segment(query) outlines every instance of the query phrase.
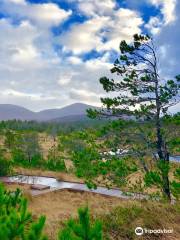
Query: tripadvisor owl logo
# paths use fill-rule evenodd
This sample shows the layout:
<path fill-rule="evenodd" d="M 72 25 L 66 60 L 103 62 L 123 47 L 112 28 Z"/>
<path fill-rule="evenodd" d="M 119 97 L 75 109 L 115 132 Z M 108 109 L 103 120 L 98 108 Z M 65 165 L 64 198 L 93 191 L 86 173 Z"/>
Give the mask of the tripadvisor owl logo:
<path fill-rule="evenodd" d="M 135 232 L 136 236 L 137 234 L 138 236 L 143 235 L 143 228 L 141 227 L 136 227 Z"/>
<path fill-rule="evenodd" d="M 143 235 L 144 234 L 171 234 L 173 233 L 173 229 L 149 229 L 140 227 L 136 227 L 135 230 L 135 234 L 139 236 Z"/>

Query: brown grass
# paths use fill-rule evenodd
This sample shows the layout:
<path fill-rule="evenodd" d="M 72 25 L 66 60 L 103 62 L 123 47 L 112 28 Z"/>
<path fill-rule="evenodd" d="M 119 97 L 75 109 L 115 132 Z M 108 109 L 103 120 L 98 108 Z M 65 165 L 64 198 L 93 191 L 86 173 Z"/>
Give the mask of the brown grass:
<path fill-rule="evenodd" d="M 122 201 L 116 198 L 110 198 L 106 197 L 96 194 L 89 193 L 77 192 L 66 190 L 60 190 L 58 191 L 49 193 L 41 195 L 35 197 L 30 201 L 29 208 L 33 213 L 35 217 L 36 217 L 42 214 L 47 216 L 46 225 L 46 232 L 51 240 L 55 240 L 59 230 L 62 226 L 62 223 L 70 217 L 72 216 L 75 217 L 77 216 L 77 209 L 86 205 L 88 205 L 91 211 L 94 216 L 98 214 L 109 213 L 113 206 L 118 206 Z"/>
<path fill-rule="evenodd" d="M 179 226 L 180 222 L 180 205 L 171 205 L 157 202 L 141 201 L 125 200 L 112 197 L 101 196 L 97 194 L 82 192 L 77 192 L 69 190 L 60 190 L 53 192 L 51 192 L 37 196 L 31 197 L 28 191 L 29 186 L 25 185 L 18 185 L 15 184 L 6 186 L 9 189 L 14 190 L 17 186 L 22 189 L 29 200 L 29 208 L 35 219 L 42 215 L 46 215 L 46 225 L 45 230 L 50 240 L 54 240 L 57 239 L 57 235 L 60 228 L 62 228 L 63 222 L 70 217 L 77 217 L 77 209 L 88 204 L 93 218 L 97 217 L 102 219 L 104 227 L 104 232 L 110 234 L 110 240 L 122 240 L 141 239 L 146 240 L 148 239 L 153 240 L 157 239 L 172 240 L 180 240 L 180 230 Z M 141 226 L 152 229 L 161 228 L 175 229 L 173 235 L 146 236 L 143 238 L 136 237 L 134 233 L 135 226 Z"/>
<path fill-rule="evenodd" d="M 65 181 L 78 182 L 82 183 L 84 181 L 81 179 L 77 178 L 74 174 L 61 172 L 48 171 L 39 169 L 28 169 L 21 167 L 16 167 L 14 170 L 14 174 L 30 175 L 35 176 L 40 176 L 53 177 L 61 181 Z"/>
<path fill-rule="evenodd" d="M 15 191 L 17 188 L 21 189 L 23 193 L 30 190 L 30 185 L 26 184 L 20 184 L 20 185 L 15 183 L 9 184 L 11 183 L 6 183 L 5 185 L 7 189 L 11 191 Z"/>
<path fill-rule="evenodd" d="M 117 240 L 128 240 L 132 239 L 133 240 L 137 239 L 150 240 L 180 240 L 180 230 L 179 226 L 180 222 L 180 204 L 175 205 L 171 205 L 167 203 L 163 203 L 146 201 L 129 201 L 117 207 L 112 210 L 110 214 L 103 215 L 101 218 L 104 224 L 104 231 L 109 235 L 110 239 Z M 138 226 L 148 229 L 173 229 L 173 234 L 145 234 L 140 237 L 135 235 L 134 230 Z"/>
<path fill-rule="evenodd" d="M 53 146 L 57 147 L 58 143 L 56 138 L 54 142 L 54 138 L 51 136 L 47 134 L 43 133 L 38 133 L 39 144 L 43 154 L 44 159 L 45 158 L 47 158 L 49 151 Z"/>

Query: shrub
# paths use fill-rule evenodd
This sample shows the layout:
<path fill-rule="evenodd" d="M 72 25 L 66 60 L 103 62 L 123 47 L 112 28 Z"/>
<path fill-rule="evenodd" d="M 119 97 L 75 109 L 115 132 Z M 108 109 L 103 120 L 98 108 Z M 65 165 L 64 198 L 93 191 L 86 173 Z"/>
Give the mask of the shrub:
<path fill-rule="evenodd" d="M 12 171 L 12 161 L 11 161 L 7 159 L 0 153 L 0 176 L 5 176 L 11 173 Z"/>
<path fill-rule="evenodd" d="M 46 166 L 45 166 L 48 170 L 57 171 L 62 171 L 66 170 L 65 164 L 63 159 L 58 159 L 54 160 L 52 159 L 48 159 L 46 163 Z"/>
<path fill-rule="evenodd" d="M 47 237 L 43 235 L 43 229 L 45 222 L 45 217 L 41 216 L 36 222 L 32 220 L 32 215 L 28 212 L 27 207 L 27 201 L 26 199 L 22 197 L 20 190 L 18 189 L 14 192 L 10 192 L 6 191 L 2 185 L 0 185 L 0 239 L 7 240 L 11 240 L 15 239 L 22 240 L 45 240 L 48 238 Z"/>
<path fill-rule="evenodd" d="M 70 219 L 67 223 L 65 227 L 59 234 L 59 240 L 76 240 L 74 239 L 81 240 L 102 240 L 102 223 L 96 220 L 93 225 L 90 221 L 89 211 L 88 207 L 84 207 L 86 208 L 80 209 L 78 211 L 79 217 L 77 221 L 73 219 Z"/>

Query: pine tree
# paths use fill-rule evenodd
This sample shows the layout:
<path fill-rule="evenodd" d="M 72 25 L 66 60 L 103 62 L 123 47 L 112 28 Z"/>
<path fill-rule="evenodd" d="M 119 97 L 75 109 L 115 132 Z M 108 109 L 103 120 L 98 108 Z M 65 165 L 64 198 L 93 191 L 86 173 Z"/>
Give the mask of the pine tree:
<path fill-rule="evenodd" d="M 0 185 L 0 239 L 5 240 L 43 240 L 47 239 L 43 234 L 43 229 L 45 222 L 45 217 L 41 216 L 37 222 L 33 222 L 32 215 L 28 212 L 27 207 L 27 201 L 22 195 L 20 190 L 18 189 L 14 192 L 6 191 L 2 185 Z"/>
<path fill-rule="evenodd" d="M 67 222 L 66 226 L 59 234 L 59 240 L 102 240 L 102 225 L 99 221 L 95 221 L 94 224 L 91 224 L 90 222 L 90 218 L 88 206 L 84 208 L 80 209 L 79 208 L 78 213 L 79 216 L 78 221 L 71 219 Z"/>
<path fill-rule="evenodd" d="M 114 73 L 118 76 L 114 79 L 110 79 L 106 77 L 100 78 L 100 82 L 107 93 L 114 93 L 113 97 L 102 98 L 101 101 L 104 107 L 101 111 L 89 109 L 88 113 L 90 117 L 94 118 L 98 115 L 109 117 L 113 117 L 120 118 L 125 115 L 135 116 L 139 120 L 150 120 L 156 130 L 156 142 L 146 143 L 150 146 L 155 146 L 155 152 L 153 156 L 160 173 L 162 182 L 162 190 L 165 196 L 169 199 L 171 198 L 169 176 L 169 151 L 167 142 L 163 134 L 162 116 L 167 114 L 168 108 L 174 105 L 179 101 L 180 75 L 171 80 L 162 78 L 159 73 L 157 55 L 153 40 L 148 36 L 135 34 L 132 44 L 128 44 L 125 40 L 120 43 L 120 55 L 113 65 L 115 66 L 111 69 L 111 73 Z"/>

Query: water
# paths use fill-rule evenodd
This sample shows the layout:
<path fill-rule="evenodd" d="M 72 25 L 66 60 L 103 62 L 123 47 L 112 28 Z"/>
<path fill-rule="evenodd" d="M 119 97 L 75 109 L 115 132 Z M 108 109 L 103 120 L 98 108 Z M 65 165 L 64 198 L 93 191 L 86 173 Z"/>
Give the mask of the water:
<path fill-rule="evenodd" d="M 170 156 L 169 159 L 171 162 L 176 162 L 180 163 L 180 155 L 175 155 L 177 156 Z M 158 154 L 155 155 L 158 157 Z"/>
<path fill-rule="evenodd" d="M 100 153 L 102 154 L 100 155 L 107 156 L 109 155 L 110 156 L 122 156 L 129 155 L 127 154 L 131 151 L 127 150 L 124 150 L 124 151 L 120 149 L 119 149 L 115 152 L 112 151 Z M 176 155 L 178 156 L 170 156 L 169 159 L 171 162 L 176 162 L 180 163 L 180 155 Z M 156 156 L 158 156 L 157 153 Z"/>
<path fill-rule="evenodd" d="M 85 185 L 87 184 L 75 183 L 71 182 L 59 181 L 54 178 L 37 176 L 29 176 L 20 175 L 16 176 L 13 176 L 8 178 L 7 180 L 10 182 L 16 183 L 33 184 L 38 184 L 45 185 L 50 187 L 50 190 L 67 189 L 71 189 L 75 190 L 82 191 L 97 193 L 102 195 L 111 196 L 128 199 L 128 198 L 139 199 L 147 199 L 147 196 L 142 194 L 134 193 L 132 193 L 124 194 L 121 190 L 117 189 L 110 189 L 103 187 L 99 187 L 96 189 L 90 189 Z M 35 195 L 37 195 L 43 192 L 43 191 L 36 190 L 32 190 L 32 194 Z"/>
<path fill-rule="evenodd" d="M 175 162 L 179 162 L 180 164 L 180 156 L 178 155 L 176 156 L 170 156 L 169 160 L 170 158 L 170 161 Z"/>

